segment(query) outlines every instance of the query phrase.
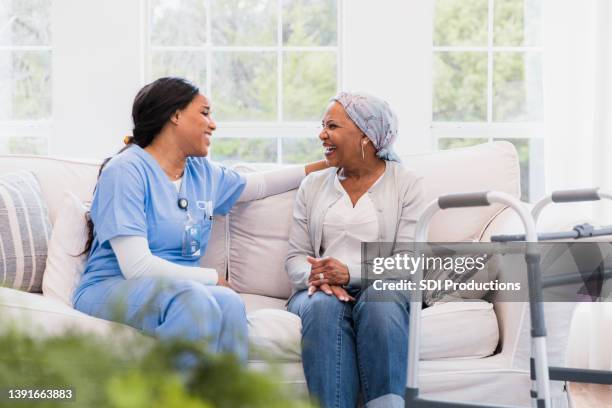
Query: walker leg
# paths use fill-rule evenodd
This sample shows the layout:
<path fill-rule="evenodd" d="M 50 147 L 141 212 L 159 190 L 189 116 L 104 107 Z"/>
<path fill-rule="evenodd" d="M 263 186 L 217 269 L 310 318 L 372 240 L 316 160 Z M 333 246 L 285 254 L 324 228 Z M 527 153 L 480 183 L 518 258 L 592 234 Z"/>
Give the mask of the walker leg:
<path fill-rule="evenodd" d="M 529 248 L 525 257 L 528 269 L 529 300 L 530 306 L 531 330 L 532 379 L 535 374 L 535 391 L 532 384 L 531 398 L 537 408 L 551 408 L 550 382 L 549 377 L 546 342 L 546 331 L 544 317 L 542 286 L 540 264 L 540 257 L 538 253 Z"/>

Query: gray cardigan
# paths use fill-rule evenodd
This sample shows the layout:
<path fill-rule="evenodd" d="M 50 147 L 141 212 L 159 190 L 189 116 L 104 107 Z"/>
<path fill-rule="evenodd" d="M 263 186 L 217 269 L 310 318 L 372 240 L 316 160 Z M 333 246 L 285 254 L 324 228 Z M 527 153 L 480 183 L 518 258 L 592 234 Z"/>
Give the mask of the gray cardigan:
<path fill-rule="evenodd" d="M 290 235 L 288 252 L 285 261 L 286 269 L 295 291 L 306 289 L 311 265 L 306 261 L 307 256 L 320 257 L 323 226 L 323 221 L 328 210 L 343 194 L 333 186 L 337 168 L 330 168 L 322 171 L 312 173 L 303 180 L 297 193 L 293 214 L 293 222 Z M 376 210 L 379 225 L 378 242 L 414 242 L 414 232 L 416 223 L 424 205 L 423 185 L 422 178 L 413 171 L 404 167 L 400 163 L 387 161 L 385 171 L 380 181 L 367 191 Z M 351 285 L 355 283 L 355 274 L 360 275 L 360 270 L 355 271 L 349 266 L 351 274 Z M 390 252 L 379 256 L 391 256 L 394 251 L 391 248 Z"/>

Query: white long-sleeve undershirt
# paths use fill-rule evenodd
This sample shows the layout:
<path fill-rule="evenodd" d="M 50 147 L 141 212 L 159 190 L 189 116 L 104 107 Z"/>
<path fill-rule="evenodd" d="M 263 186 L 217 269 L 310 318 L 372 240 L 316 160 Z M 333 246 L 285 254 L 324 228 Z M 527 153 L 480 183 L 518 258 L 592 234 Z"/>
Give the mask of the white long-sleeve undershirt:
<path fill-rule="evenodd" d="M 209 268 L 185 266 L 173 263 L 151 253 L 147 239 L 140 236 L 119 236 L 110 240 L 111 246 L 117 258 L 121 272 L 126 279 L 134 279 L 142 277 L 166 277 L 178 279 L 185 279 L 197 281 L 206 285 L 216 285 L 218 281 L 217 270 Z"/>
<path fill-rule="evenodd" d="M 140 236 L 119 236 L 110 240 L 111 246 L 117 258 L 121 272 L 126 279 L 135 279 L 141 277 L 165 277 L 198 281 L 206 285 L 216 285 L 218 281 L 218 275 L 215 269 L 209 268 L 185 266 L 173 263 L 151 253 L 147 239 Z M 237 202 L 250 201 L 285 192 L 297 187 L 305 175 L 305 166 L 294 166 L 286 168 L 262 172 L 245 174 L 246 185 Z M 180 188 L 181 179 L 174 182 L 178 192 Z"/>
<path fill-rule="evenodd" d="M 237 201 L 242 202 L 257 200 L 268 196 L 282 193 L 298 187 L 301 181 L 305 176 L 305 168 L 302 164 L 301 166 L 294 166 L 262 172 L 244 174 L 246 185 L 242 193 Z"/>

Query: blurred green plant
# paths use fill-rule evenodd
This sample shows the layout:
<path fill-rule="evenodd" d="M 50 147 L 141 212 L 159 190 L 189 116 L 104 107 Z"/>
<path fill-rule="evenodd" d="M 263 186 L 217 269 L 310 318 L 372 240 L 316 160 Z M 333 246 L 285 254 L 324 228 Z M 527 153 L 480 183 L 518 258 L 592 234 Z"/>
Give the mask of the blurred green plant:
<path fill-rule="evenodd" d="M 248 370 L 231 355 L 211 355 L 204 352 L 201 345 L 177 340 L 173 341 L 142 343 L 142 339 L 126 338 L 105 340 L 98 336 L 79 334 L 73 332 L 53 337 L 36 337 L 18 330 L 12 326 L 2 330 L 0 337 L 0 389 L 74 389 L 76 402 L 60 402 L 48 400 L 9 402 L 4 395 L 0 406 L 43 407 L 72 406 L 98 408 L 159 408 L 258 407 L 299 408 L 311 406 L 307 401 L 299 399 L 288 389 L 281 386 L 277 377 L 270 373 L 261 373 Z M 187 355 L 189 364 L 181 363 Z"/>

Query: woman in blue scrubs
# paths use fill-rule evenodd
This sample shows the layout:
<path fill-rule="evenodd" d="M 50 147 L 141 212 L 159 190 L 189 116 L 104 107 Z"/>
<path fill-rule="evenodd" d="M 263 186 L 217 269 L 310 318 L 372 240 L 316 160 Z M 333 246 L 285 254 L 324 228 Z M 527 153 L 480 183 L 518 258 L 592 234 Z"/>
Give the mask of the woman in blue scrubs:
<path fill-rule="evenodd" d="M 150 335 L 163 339 L 177 338 L 199 342 L 210 352 L 227 352 L 235 354 L 244 362 L 247 357 L 247 324 L 244 303 L 215 270 L 200 267 L 199 262 L 207 247 L 214 215 L 225 215 L 239 199 L 244 201 L 282 192 L 296 187 L 305 174 L 326 167 L 324 161 L 264 175 L 246 177 L 207 159 L 212 133 L 217 127 L 211 116 L 210 102 L 191 82 L 178 78 L 161 78 L 141 89 L 134 101 L 132 115 L 134 125 L 132 137 L 126 139 L 127 146 L 101 168 L 90 211 L 90 236 L 85 250 L 89 256 L 81 281 L 73 296 L 74 307 L 89 315 L 130 325 Z"/>

